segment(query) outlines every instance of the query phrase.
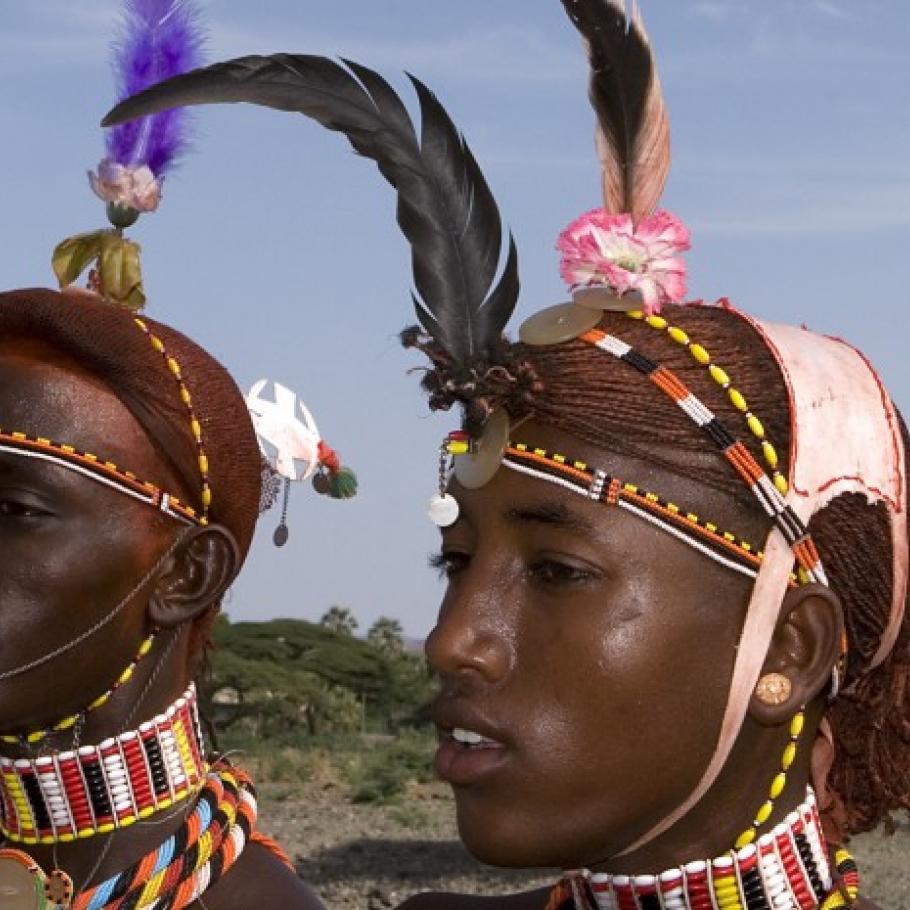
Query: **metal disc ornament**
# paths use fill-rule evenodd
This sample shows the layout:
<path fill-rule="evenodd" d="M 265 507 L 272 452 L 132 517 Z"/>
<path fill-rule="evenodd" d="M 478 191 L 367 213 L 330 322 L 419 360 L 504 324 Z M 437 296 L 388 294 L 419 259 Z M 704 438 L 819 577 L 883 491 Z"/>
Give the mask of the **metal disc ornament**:
<path fill-rule="evenodd" d="M 432 498 L 428 506 L 428 514 L 430 518 L 437 527 L 443 528 L 451 526 L 457 521 L 460 511 L 458 501 L 450 494 L 447 493 L 443 495 L 438 494 Z"/>
<path fill-rule="evenodd" d="M 601 311 L 579 306 L 574 303 L 566 303 L 544 309 L 530 317 L 520 326 L 519 337 L 522 342 L 535 346 L 551 345 L 571 340 L 597 326 L 602 316 Z"/>
<path fill-rule="evenodd" d="M 44 891 L 44 877 L 38 865 L 28 855 L 13 849 L 0 850 L 0 906 L 5 910 L 42 910 L 46 905 L 46 897 Z"/>
<path fill-rule="evenodd" d="M 591 287 L 579 289 L 573 293 L 573 303 L 577 306 L 601 312 L 628 312 L 642 309 L 643 299 L 640 294 L 634 291 L 627 292 L 621 296 L 617 296 L 613 289 L 606 287 Z"/>
<path fill-rule="evenodd" d="M 455 477 L 460 485 L 468 489 L 475 489 L 484 486 L 497 472 L 509 440 L 510 425 L 508 415 L 505 410 L 500 409 L 493 412 L 487 422 L 482 436 L 474 444 L 472 454 L 454 456 L 453 460 Z"/>

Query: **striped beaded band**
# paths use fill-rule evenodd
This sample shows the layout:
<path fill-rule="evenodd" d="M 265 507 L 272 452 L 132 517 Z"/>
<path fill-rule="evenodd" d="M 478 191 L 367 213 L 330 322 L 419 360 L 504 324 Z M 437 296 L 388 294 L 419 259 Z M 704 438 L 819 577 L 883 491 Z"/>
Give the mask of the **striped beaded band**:
<path fill-rule="evenodd" d="M 207 524 L 209 512 L 212 501 L 212 493 L 209 480 L 208 458 L 205 450 L 201 424 L 197 417 L 193 406 L 191 394 L 185 383 L 179 362 L 169 354 L 162 340 L 152 333 L 146 322 L 139 318 L 135 318 L 134 323 L 148 338 L 152 346 L 163 358 L 169 371 L 177 384 L 180 399 L 187 411 L 189 422 L 189 428 L 197 450 L 197 461 L 201 476 L 201 495 L 202 511 L 198 522 L 203 525 Z"/>
<path fill-rule="evenodd" d="M 180 910 L 193 902 L 230 869 L 254 833 L 257 811 L 256 794 L 249 779 L 244 773 L 220 766 L 210 771 L 193 812 L 176 832 L 153 851 L 122 872 L 76 896 L 72 910 L 110 910 L 124 906 L 140 910 L 152 907 Z"/>
<path fill-rule="evenodd" d="M 113 694 L 131 679 L 137 665 L 150 651 L 154 642 L 156 633 L 152 632 L 141 644 L 134 659 L 118 677 L 114 684 L 104 693 L 95 699 L 82 711 L 76 714 L 69 715 L 45 729 L 19 734 L 0 734 L 0 742 L 7 744 L 19 744 L 24 743 L 32 745 L 42 740 L 51 734 L 62 732 L 72 728 L 80 718 L 100 708 L 108 702 Z"/>
<path fill-rule="evenodd" d="M 753 844 L 708 861 L 697 861 L 656 874 L 634 876 L 604 873 L 589 875 L 588 880 L 599 910 L 815 910 L 830 892 L 833 884 L 814 794 L 809 788 L 805 801 L 780 824 Z"/>
<path fill-rule="evenodd" d="M 176 519 L 195 524 L 203 523 L 196 510 L 154 484 L 141 480 L 134 473 L 122 469 L 112 462 L 104 460 L 95 454 L 80 450 L 68 444 L 58 443 L 43 437 L 32 437 L 20 432 L 9 432 L 0 430 L 0 452 L 19 456 L 32 458 L 62 466 L 147 504 Z"/>
<path fill-rule="evenodd" d="M 763 556 L 762 551 L 755 551 L 751 544 L 729 532 L 720 530 L 714 523 L 702 520 L 699 516 L 633 484 L 622 481 L 599 470 L 590 468 L 586 463 L 522 443 L 511 443 L 503 455 L 503 466 L 520 473 L 557 484 L 591 500 L 617 506 L 651 523 L 724 566 L 754 579 Z"/>
<path fill-rule="evenodd" d="M 191 684 L 187 691 L 161 715 L 133 730 L 95 745 L 34 759 L 0 758 L 0 832 L 7 839 L 25 844 L 67 842 L 124 828 L 196 793 L 206 774 L 195 686 Z"/>
<path fill-rule="evenodd" d="M 688 388 L 674 373 L 642 354 L 620 339 L 597 328 L 580 335 L 581 340 L 634 367 L 680 407 L 715 443 L 730 464 L 783 535 L 793 552 L 800 569 L 800 580 L 804 582 L 817 582 L 827 586 L 827 580 L 813 542 L 801 520 L 787 504 L 779 490 L 741 442 L 726 427 Z"/>
<path fill-rule="evenodd" d="M 787 480 L 779 470 L 779 458 L 775 445 L 767 438 L 763 423 L 750 409 L 744 395 L 734 387 L 726 370 L 714 363 L 710 354 L 703 346 L 692 341 L 684 330 L 675 326 L 671 326 L 663 316 L 655 315 L 646 316 L 642 311 L 633 311 L 626 314 L 631 318 L 642 321 L 649 326 L 659 331 L 665 331 L 669 338 L 679 345 L 686 347 L 695 361 L 706 368 L 710 376 L 727 394 L 732 405 L 741 412 L 752 435 L 760 441 L 764 460 L 772 472 L 772 482 L 782 495 L 786 495 L 789 488 Z"/>

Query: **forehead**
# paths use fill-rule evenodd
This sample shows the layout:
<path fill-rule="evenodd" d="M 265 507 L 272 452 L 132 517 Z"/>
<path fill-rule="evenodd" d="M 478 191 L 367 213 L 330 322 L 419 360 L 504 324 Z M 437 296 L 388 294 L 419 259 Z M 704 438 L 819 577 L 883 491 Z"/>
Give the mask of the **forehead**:
<path fill-rule="evenodd" d="M 589 470 L 599 469 L 624 483 L 631 483 L 679 506 L 681 511 L 694 513 L 703 519 L 748 540 L 756 546 L 763 545 L 770 526 L 745 487 L 739 498 L 715 489 L 698 480 L 699 475 L 721 462 L 725 470 L 731 470 L 707 439 L 703 451 L 680 453 L 674 450 L 672 462 L 683 469 L 671 469 L 660 463 L 661 455 L 670 451 L 655 438 L 653 445 L 654 460 L 608 451 L 564 432 L 532 420 L 522 423 L 511 431 L 511 442 L 543 449 L 550 455 L 558 454 L 568 459 L 585 462 Z M 577 516 L 590 521 L 607 514 L 607 507 L 587 501 L 584 497 L 543 480 L 518 474 L 502 466 L 491 482 L 479 490 L 465 490 L 453 481 L 453 491 L 462 506 L 468 521 L 515 516 L 516 510 L 543 501 L 559 503 L 570 519 Z M 623 515 L 623 520 L 635 521 L 641 520 Z"/>
<path fill-rule="evenodd" d="M 99 378 L 91 374 L 70 356 L 61 353 L 46 343 L 31 340 L 3 339 L 0 343 L 0 427 L 5 433 L 18 432 L 49 439 L 55 443 L 71 445 L 113 462 L 143 478 L 166 486 L 174 484 L 170 472 L 156 454 L 154 446 L 133 414 Z"/>

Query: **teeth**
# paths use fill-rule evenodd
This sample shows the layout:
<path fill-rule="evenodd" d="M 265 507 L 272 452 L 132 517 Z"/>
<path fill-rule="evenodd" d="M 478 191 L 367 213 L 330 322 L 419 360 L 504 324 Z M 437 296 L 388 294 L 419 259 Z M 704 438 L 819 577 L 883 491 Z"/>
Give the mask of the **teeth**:
<path fill-rule="evenodd" d="M 452 737 L 458 742 L 467 745 L 478 745 L 484 742 L 491 742 L 476 732 L 457 727 L 452 730 Z"/>

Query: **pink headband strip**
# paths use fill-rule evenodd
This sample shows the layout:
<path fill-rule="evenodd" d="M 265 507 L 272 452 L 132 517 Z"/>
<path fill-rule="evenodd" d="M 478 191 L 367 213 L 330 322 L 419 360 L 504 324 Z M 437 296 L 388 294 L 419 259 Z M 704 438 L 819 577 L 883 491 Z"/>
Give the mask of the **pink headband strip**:
<path fill-rule="evenodd" d="M 729 307 L 757 330 L 780 367 L 789 393 L 791 422 L 790 491 L 785 499 L 805 524 L 837 495 L 850 492 L 863 493 L 870 503 L 885 502 L 891 515 L 893 558 L 893 597 L 890 618 L 869 669 L 878 665 L 891 651 L 902 623 L 907 592 L 908 550 L 904 448 L 895 410 L 876 374 L 862 354 L 844 342 L 795 327 L 761 323 Z M 794 561 L 793 552 L 776 528 L 769 535 L 763 560 L 749 604 L 732 677 L 730 693 L 714 755 L 701 780 L 685 802 L 619 855 L 635 851 L 669 829 L 699 802 L 719 776 L 739 734 L 768 651 Z"/>

